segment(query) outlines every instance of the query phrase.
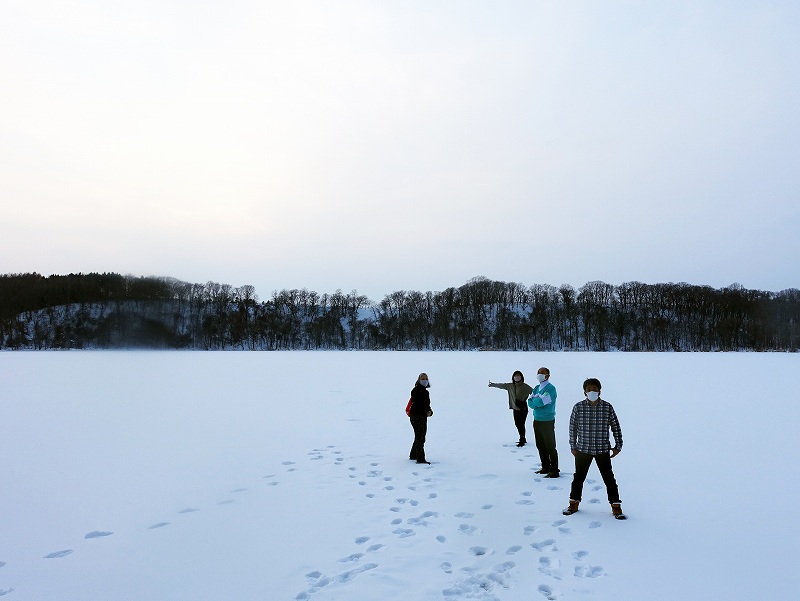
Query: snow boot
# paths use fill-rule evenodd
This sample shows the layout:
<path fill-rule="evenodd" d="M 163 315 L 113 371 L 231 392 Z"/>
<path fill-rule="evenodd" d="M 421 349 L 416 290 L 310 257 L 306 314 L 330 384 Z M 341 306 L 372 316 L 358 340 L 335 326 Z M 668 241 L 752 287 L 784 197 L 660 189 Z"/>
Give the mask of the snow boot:
<path fill-rule="evenodd" d="M 569 506 L 562 511 L 562 515 L 571 515 L 577 512 L 580 501 L 569 499 Z"/>
<path fill-rule="evenodd" d="M 543 477 L 548 478 L 559 478 L 560 476 L 560 472 L 558 471 L 550 471 Z"/>
<path fill-rule="evenodd" d="M 620 520 L 624 520 L 628 518 L 626 517 L 622 511 L 620 503 L 611 503 L 612 513 L 614 518 Z"/>
<path fill-rule="evenodd" d="M 542 468 L 534 472 L 534 473 L 539 474 L 547 474 L 551 470 Z"/>

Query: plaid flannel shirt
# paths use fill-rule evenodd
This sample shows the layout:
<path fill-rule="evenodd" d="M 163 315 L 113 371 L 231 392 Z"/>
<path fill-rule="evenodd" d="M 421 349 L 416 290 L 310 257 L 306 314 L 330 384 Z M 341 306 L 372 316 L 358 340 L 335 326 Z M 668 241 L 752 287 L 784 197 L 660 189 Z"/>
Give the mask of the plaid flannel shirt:
<path fill-rule="evenodd" d="M 611 447 L 609 437 L 609 429 L 613 433 L 616 449 L 621 450 L 623 444 L 621 430 L 616 414 L 611 404 L 601 399 L 597 405 L 592 406 L 588 399 L 584 400 L 575 404 L 571 414 L 569 428 L 569 442 L 571 450 L 594 455 L 610 452 Z"/>

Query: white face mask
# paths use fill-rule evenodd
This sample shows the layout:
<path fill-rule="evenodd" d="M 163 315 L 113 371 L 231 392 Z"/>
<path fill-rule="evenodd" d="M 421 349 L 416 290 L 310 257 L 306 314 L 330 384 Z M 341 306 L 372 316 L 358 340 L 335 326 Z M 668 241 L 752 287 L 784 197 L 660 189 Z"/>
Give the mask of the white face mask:
<path fill-rule="evenodd" d="M 513 378 L 514 382 L 520 382 L 522 378 L 520 377 L 522 376 L 514 376 Z"/>
<path fill-rule="evenodd" d="M 419 380 L 420 385 L 427 388 L 429 385 L 429 381 L 426 379 L 421 379 L 423 380 Z"/>
<path fill-rule="evenodd" d="M 590 402 L 594 402 L 598 400 L 599 398 L 599 392 L 597 392 L 591 391 L 593 392 L 587 392 L 586 394 L 587 398 Z"/>
<path fill-rule="evenodd" d="M 537 374 L 537 380 L 541 383 L 545 381 L 547 377 L 545 374 Z"/>

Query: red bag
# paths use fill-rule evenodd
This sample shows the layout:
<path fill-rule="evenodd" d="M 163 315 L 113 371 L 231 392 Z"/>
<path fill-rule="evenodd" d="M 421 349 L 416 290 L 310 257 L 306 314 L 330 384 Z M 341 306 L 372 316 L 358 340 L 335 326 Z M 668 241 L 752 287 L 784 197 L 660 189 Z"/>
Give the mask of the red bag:
<path fill-rule="evenodd" d="M 409 399 L 405 411 L 407 416 L 410 416 L 410 411 L 412 404 L 413 399 Z"/>

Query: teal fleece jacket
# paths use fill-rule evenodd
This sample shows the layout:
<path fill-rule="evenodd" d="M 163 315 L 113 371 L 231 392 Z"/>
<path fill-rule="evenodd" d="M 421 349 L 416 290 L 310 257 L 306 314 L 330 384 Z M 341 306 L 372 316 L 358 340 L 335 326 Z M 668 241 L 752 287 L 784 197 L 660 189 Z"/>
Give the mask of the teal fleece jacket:
<path fill-rule="evenodd" d="M 535 421 L 551 421 L 555 419 L 557 394 L 555 386 L 547 381 L 536 386 L 527 401 L 528 405 L 533 411 L 533 417 Z"/>

